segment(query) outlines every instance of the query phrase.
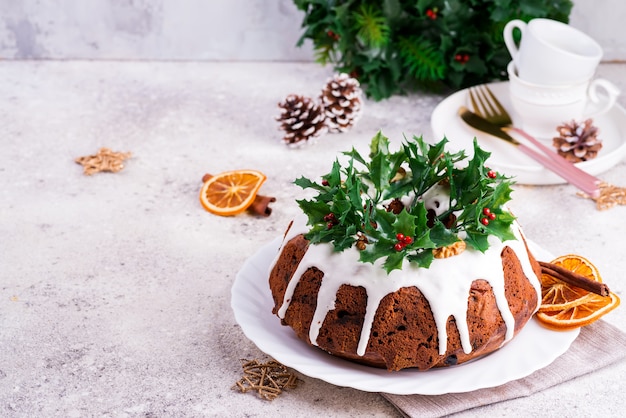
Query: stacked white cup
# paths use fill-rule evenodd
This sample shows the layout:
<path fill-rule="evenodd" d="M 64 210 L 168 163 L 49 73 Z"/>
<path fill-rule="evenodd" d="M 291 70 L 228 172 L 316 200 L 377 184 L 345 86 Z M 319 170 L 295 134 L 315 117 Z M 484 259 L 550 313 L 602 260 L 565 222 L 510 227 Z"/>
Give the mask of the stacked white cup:
<path fill-rule="evenodd" d="M 604 79 L 594 79 L 595 73 L 603 53 L 599 44 L 582 32 L 562 22 L 542 18 L 530 20 L 527 24 L 520 20 L 513 20 L 507 23 L 503 32 L 505 44 L 512 57 L 507 69 L 509 77 L 510 98 L 513 108 L 521 119 L 522 129 L 538 138 L 551 139 L 556 133 L 557 126 L 565 122 L 597 116 L 609 110 L 615 103 L 620 91 L 614 84 Z M 518 46 L 514 39 L 514 29 L 521 31 L 521 39 Z"/>

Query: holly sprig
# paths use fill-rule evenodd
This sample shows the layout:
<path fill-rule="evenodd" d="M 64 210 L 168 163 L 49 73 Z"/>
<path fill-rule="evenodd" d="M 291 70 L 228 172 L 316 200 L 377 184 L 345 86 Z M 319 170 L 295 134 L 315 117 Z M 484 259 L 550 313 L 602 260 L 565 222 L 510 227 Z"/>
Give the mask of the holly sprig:
<path fill-rule="evenodd" d="M 490 154 L 480 148 L 474 139 L 473 156 L 469 161 L 464 151 L 453 153 L 445 150 L 446 138 L 434 144 L 427 144 L 421 136 L 404 140 L 400 149 L 394 152 L 390 151 L 388 138 L 379 131 L 370 142 L 370 154 L 365 158 L 355 149 L 342 153 L 350 159 L 343 165 L 336 159 L 329 173 L 322 176 L 320 183 L 301 176 L 294 183 L 304 189 L 312 189 L 318 193 L 313 198 L 298 200 L 299 205 L 308 218 L 309 231 L 305 236 L 312 244 L 331 243 L 338 252 L 356 245 L 360 252 L 360 261 L 374 263 L 381 258 L 383 268 L 388 272 L 401 268 L 405 259 L 427 269 L 433 261 L 433 249 L 450 245 L 463 238 L 468 246 L 483 252 L 489 248 L 488 235 L 494 235 L 503 241 L 515 238 L 510 228 L 515 217 L 503 207 L 510 199 L 512 180 L 484 166 Z M 449 186 L 449 209 L 437 216 L 429 212 L 421 198 L 429 189 L 442 184 Z"/>

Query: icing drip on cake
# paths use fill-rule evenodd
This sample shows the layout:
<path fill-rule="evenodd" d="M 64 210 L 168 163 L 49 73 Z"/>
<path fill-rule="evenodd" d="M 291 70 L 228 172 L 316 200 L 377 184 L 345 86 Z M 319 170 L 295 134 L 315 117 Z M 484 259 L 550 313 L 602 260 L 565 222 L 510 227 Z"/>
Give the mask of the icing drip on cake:
<path fill-rule="evenodd" d="M 455 318 L 464 352 L 469 354 L 472 350 L 466 318 L 467 302 L 472 282 L 480 278 L 490 283 L 499 309 L 506 327 L 505 343 L 513 338 L 515 324 L 505 294 L 501 252 L 507 245 L 517 254 L 524 272 L 535 288 L 541 301 L 540 283 L 531 266 L 528 253 L 518 226 L 514 223 L 513 230 L 517 240 L 502 242 L 495 237 L 489 236 L 490 248 L 484 253 L 469 249 L 458 255 L 450 258 L 435 260 L 428 269 L 415 267 L 406 260 L 401 270 L 394 270 L 388 274 L 377 264 L 359 262 L 359 251 L 353 247 L 339 253 L 334 251 L 331 244 L 310 245 L 288 285 L 277 316 L 284 318 L 296 286 L 302 275 L 311 267 L 316 267 L 324 272 L 318 296 L 317 307 L 310 327 L 309 338 L 312 344 L 317 345 L 317 337 L 327 313 L 334 308 L 337 290 L 344 284 L 364 287 L 367 293 L 367 307 L 357 351 L 361 357 L 365 354 L 375 314 L 382 299 L 387 295 L 405 287 L 417 287 L 429 302 L 437 327 L 440 355 L 445 354 L 447 346 L 446 322 L 451 315 Z M 305 215 L 296 218 L 284 238 L 279 255 L 284 244 L 299 234 L 308 232 Z M 270 267 L 270 272 L 276 263 L 277 257 Z"/>

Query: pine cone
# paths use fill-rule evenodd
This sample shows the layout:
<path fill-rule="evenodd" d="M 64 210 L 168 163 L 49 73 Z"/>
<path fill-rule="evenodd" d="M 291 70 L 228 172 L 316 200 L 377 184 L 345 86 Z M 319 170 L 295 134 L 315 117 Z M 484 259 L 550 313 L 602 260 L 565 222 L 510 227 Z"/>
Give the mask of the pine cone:
<path fill-rule="evenodd" d="M 326 117 L 326 122 L 330 133 L 344 132 L 350 129 L 356 122 L 361 115 L 362 105 L 362 91 L 357 80 L 344 73 L 329 79 L 321 95 L 321 101 Z"/>
<path fill-rule="evenodd" d="M 598 133 L 598 128 L 592 125 L 592 119 L 587 119 L 584 123 L 579 123 L 574 120 L 568 123 L 558 126 L 557 129 L 559 136 L 553 138 L 553 146 L 557 148 L 557 153 L 573 163 L 590 160 L 596 157 L 602 146 L 602 141 L 597 137 Z"/>
<path fill-rule="evenodd" d="M 299 146 L 307 142 L 311 139 L 318 137 L 327 131 L 324 120 L 324 115 L 322 107 L 311 98 L 292 94 L 286 97 L 285 101 L 278 104 L 281 114 L 276 120 L 280 122 L 280 128 L 285 131 L 283 140 L 287 145 L 294 146 Z"/>

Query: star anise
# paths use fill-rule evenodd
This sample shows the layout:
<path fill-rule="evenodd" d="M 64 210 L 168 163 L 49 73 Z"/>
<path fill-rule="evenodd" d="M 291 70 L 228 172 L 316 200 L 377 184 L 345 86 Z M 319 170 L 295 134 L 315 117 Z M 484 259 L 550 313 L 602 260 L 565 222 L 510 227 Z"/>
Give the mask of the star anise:
<path fill-rule="evenodd" d="M 85 156 L 76 158 L 75 162 L 82 165 L 84 174 L 89 175 L 99 172 L 118 172 L 124 168 L 123 161 L 131 157 L 131 152 L 115 152 L 109 149 L 103 147 L 94 155 Z"/>

